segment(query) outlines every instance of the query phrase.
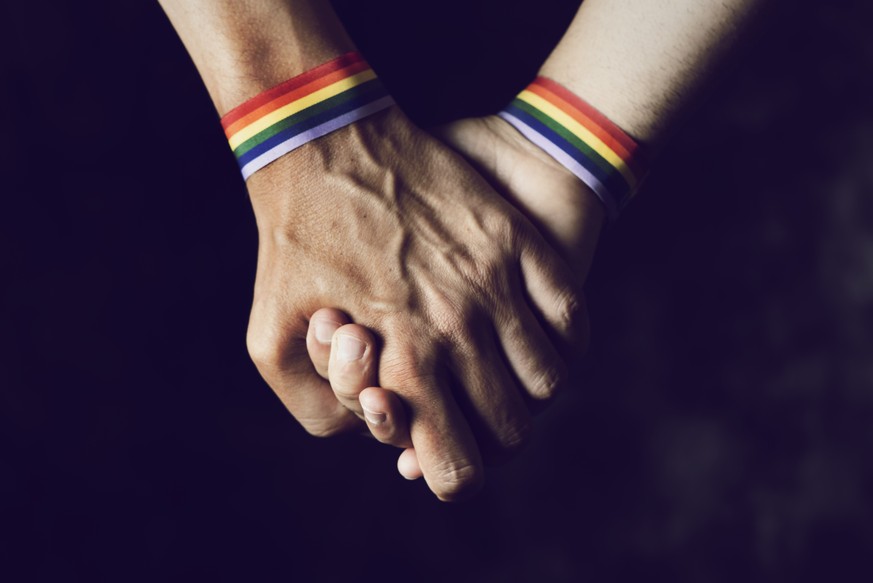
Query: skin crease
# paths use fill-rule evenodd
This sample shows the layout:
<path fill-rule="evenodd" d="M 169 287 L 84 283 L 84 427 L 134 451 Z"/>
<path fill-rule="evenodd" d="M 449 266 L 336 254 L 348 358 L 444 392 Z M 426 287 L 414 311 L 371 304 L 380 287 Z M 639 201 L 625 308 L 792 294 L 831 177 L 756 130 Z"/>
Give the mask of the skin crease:
<path fill-rule="evenodd" d="M 650 154 L 657 149 L 739 40 L 740 34 L 759 13 L 764 0 L 585 0 L 563 38 L 541 69 L 541 73 L 569 88 L 646 146 Z M 586 278 L 604 218 L 594 195 L 571 174 L 496 117 L 462 120 L 434 132 L 463 155 L 539 228 L 547 240 L 572 264 L 580 285 Z M 420 469 L 415 450 L 410 448 L 403 429 L 403 407 L 394 394 L 377 387 L 365 387 L 360 377 L 357 382 L 344 379 L 374 411 L 386 413 L 386 420 L 378 425 L 367 422 L 373 434 L 379 441 L 406 448 L 398 461 L 398 470 L 409 479 L 420 476 Z M 367 330 L 354 324 L 342 313 L 332 313 L 346 334 L 363 336 Z M 330 345 L 310 345 L 310 356 L 317 369 L 329 357 Z M 344 384 L 335 380 L 327 370 L 333 385 Z"/>
<path fill-rule="evenodd" d="M 568 171 L 497 116 L 461 120 L 435 129 L 433 133 L 472 163 L 474 167 L 535 224 L 545 237 L 571 263 L 578 282 L 583 283 L 591 263 L 605 218 L 604 208 L 592 191 Z M 373 386 L 376 375 L 375 366 L 368 366 L 366 372 L 354 366 L 343 368 L 329 344 L 325 346 L 313 341 L 309 345 L 310 358 L 321 376 L 332 381 L 333 387 L 369 406 L 370 412 L 383 414 L 386 418 L 379 423 L 368 422 L 371 434 L 381 442 L 406 449 L 398 461 L 399 472 L 410 480 L 421 476 L 418 460 L 409 438 L 404 406 L 392 392 Z M 366 328 L 350 323 L 350 318 L 335 310 L 323 310 L 313 315 L 312 323 L 326 318 L 335 324 L 332 329 L 368 341 Z M 362 414 L 364 409 L 351 404 L 351 408 Z M 492 457 L 485 462 L 495 463 L 502 460 Z"/>
<path fill-rule="evenodd" d="M 481 461 L 478 444 L 490 450 L 513 450 L 525 441 L 531 422 L 522 396 L 526 389 L 530 399 L 549 399 L 563 372 L 563 364 L 538 320 L 539 315 L 572 342 L 578 335 L 572 322 L 576 308 L 574 284 L 567 265 L 555 256 L 535 228 L 454 154 L 407 122 L 394 108 L 327 137 L 267 167 L 248 181 L 260 235 L 258 268 L 248 338 L 250 352 L 261 374 L 310 433 L 328 435 L 355 427 L 356 418 L 345 410 L 344 416 L 330 391 L 305 390 L 299 382 L 311 366 L 305 349 L 308 316 L 320 305 L 335 305 L 364 322 L 383 340 L 379 364 L 381 384 L 401 395 L 408 408 L 411 433 L 426 478 L 440 497 L 452 499 L 481 484 Z M 447 376 L 454 376 L 466 391 L 447 392 Z M 526 295 L 545 309 L 536 313 L 525 302 Z M 409 168 L 402 154 L 422 162 Z"/>
<path fill-rule="evenodd" d="M 511 454 L 526 442 L 531 425 L 525 404 L 547 401 L 563 383 L 567 372 L 558 350 L 576 350 L 587 341 L 587 320 L 577 286 L 587 272 L 602 223 L 590 194 L 565 185 L 570 179 L 535 152 L 514 160 L 504 154 L 521 148 L 495 119 L 451 125 L 445 138 L 486 174 L 492 184 L 511 197 L 503 200 L 463 159 L 410 124 L 395 108 L 310 143 L 255 174 L 248 183 L 260 235 L 258 271 L 248 337 L 249 351 L 263 377 L 307 430 L 317 435 L 361 429 L 362 401 L 374 407 L 384 394 L 354 385 L 377 370 L 379 383 L 402 400 L 406 409 L 386 418 L 409 423 L 411 438 L 399 467 L 420 469 L 432 490 L 444 501 L 467 496 L 483 482 L 480 449 L 487 457 Z M 690 97 L 755 0 L 586 0 L 543 72 L 576 92 L 637 138 L 655 144 Z M 328 3 L 321 0 L 161 0 L 221 113 L 272 86 L 354 48 Z M 351 316 L 374 333 L 357 364 L 312 364 L 309 353 L 317 346 L 309 317 L 321 306 L 337 306 L 336 324 Z M 377 438 L 397 442 L 401 432 L 369 424 Z M 339 375 L 333 391 L 323 376 Z M 344 334 L 350 338 L 367 332 L 353 327 Z M 541 167 L 527 169 L 538 156 Z M 378 357 L 378 366 L 365 364 Z"/>
<path fill-rule="evenodd" d="M 435 129 L 434 134 L 464 157 L 493 184 L 500 193 L 527 217 L 571 265 L 575 277 L 580 283 L 585 281 L 605 219 L 604 207 L 594 193 L 566 169 L 497 116 L 460 120 Z"/>
<path fill-rule="evenodd" d="M 452 501 L 473 493 L 482 483 L 481 451 L 511 452 L 525 443 L 531 425 L 524 399 L 547 401 L 563 382 L 566 367 L 556 346 L 577 344 L 586 334 L 581 302 L 569 268 L 532 225 L 458 155 L 410 123 L 396 107 L 314 140 L 256 173 L 247 184 L 259 230 L 258 270 L 246 344 L 260 373 L 306 430 L 318 436 L 362 429 L 360 419 L 342 404 L 358 407 L 358 399 L 336 392 L 313 371 L 307 352 L 309 315 L 322 305 L 336 305 L 372 330 L 378 341 L 380 382 L 406 402 L 411 436 L 425 480 L 439 498 Z M 220 114 L 268 88 L 355 48 L 324 0 L 160 0 L 163 7 L 190 54 Z M 376 353 L 373 346 L 364 351 L 364 359 Z"/>

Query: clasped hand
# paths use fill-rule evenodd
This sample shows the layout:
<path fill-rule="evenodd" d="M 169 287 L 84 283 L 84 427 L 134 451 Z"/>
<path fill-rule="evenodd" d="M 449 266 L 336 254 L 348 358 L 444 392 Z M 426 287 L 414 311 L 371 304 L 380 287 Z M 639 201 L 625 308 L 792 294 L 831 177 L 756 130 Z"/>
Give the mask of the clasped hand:
<path fill-rule="evenodd" d="M 405 449 L 398 466 L 407 478 L 422 475 L 433 492 L 442 500 L 457 500 L 475 491 L 483 481 L 483 464 L 507 458 L 526 442 L 531 430 L 531 411 L 550 401 L 568 381 L 567 362 L 581 353 L 587 343 L 588 325 L 581 289 L 604 218 L 600 204 L 581 182 L 497 118 L 467 120 L 439 129 L 440 140 L 414 126 L 395 107 L 310 143 L 255 174 L 248 183 L 259 231 L 259 258 L 247 343 L 260 373 L 303 427 L 316 436 L 369 429 L 379 440 Z"/>

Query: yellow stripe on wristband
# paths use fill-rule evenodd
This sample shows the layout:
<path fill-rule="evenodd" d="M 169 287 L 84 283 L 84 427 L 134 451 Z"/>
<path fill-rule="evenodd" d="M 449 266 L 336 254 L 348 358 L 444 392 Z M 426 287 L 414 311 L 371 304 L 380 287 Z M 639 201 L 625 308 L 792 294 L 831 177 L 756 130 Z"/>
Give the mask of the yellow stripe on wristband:
<path fill-rule="evenodd" d="M 371 68 L 359 73 L 316 91 L 305 97 L 288 104 L 262 117 L 240 130 L 230 137 L 229 142 L 231 149 L 235 149 L 244 142 L 275 123 L 319 102 L 323 101 L 377 77 Z"/>

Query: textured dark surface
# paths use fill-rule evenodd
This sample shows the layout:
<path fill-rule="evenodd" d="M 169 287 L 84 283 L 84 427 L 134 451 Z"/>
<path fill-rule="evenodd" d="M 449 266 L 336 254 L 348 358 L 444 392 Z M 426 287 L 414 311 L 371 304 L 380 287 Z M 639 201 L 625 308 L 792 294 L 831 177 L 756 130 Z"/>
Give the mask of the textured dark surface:
<path fill-rule="evenodd" d="M 394 471 L 395 451 L 356 439 L 316 440 L 305 435 L 258 377 L 245 352 L 244 336 L 254 271 L 256 236 L 252 214 L 204 89 L 155 3 L 7 3 L 0 6 L 0 163 L 3 172 L 0 223 L 0 565 L 2 580 L 425 581 L 573 582 L 578 581 L 869 581 L 873 530 L 873 43 L 865 2 L 802 2 L 786 6 L 744 60 L 678 134 L 652 174 L 646 190 L 604 239 L 588 287 L 595 336 L 582 387 L 538 420 L 536 442 L 514 462 L 491 472 L 485 493 L 472 503 L 450 507 L 433 501 L 421 483 L 407 484 Z M 574 2 L 540 2 L 533 16 L 522 1 L 444 2 L 434 7 L 386 0 L 361 24 L 367 3 L 343 2 L 351 28 L 399 97 L 422 121 L 486 112 L 514 94 L 559 36 Z"/>

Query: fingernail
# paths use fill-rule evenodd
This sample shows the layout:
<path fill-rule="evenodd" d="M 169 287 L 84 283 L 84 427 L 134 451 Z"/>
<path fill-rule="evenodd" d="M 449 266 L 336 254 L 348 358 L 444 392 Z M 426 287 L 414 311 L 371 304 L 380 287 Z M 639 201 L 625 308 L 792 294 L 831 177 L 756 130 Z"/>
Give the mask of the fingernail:
<path fill-rule="evenodd" d="M 350 362 L 356 360 L 361 359 L 365 351 L 366 345 L 355 337 L 347 335 L 341 335 L 338 339 L 338 355 L 341 361 Z"/>
<path fill-rule="evenodd" d="M 387 413 L 382 413 L 371 411 L 366 408 L 362 407 L 364 415 L 366 419 L 370 424 L 375 425 L 380 425 L 386 421 L 387 417 Z"/>
<path fill-rule="evenodd" d="M 333 334 L 338 327 L 335 323 L 323 320 L 318 320 L 315 324 L 315 337 L 318 342 L 324 344 L 330 344 Z"/>

